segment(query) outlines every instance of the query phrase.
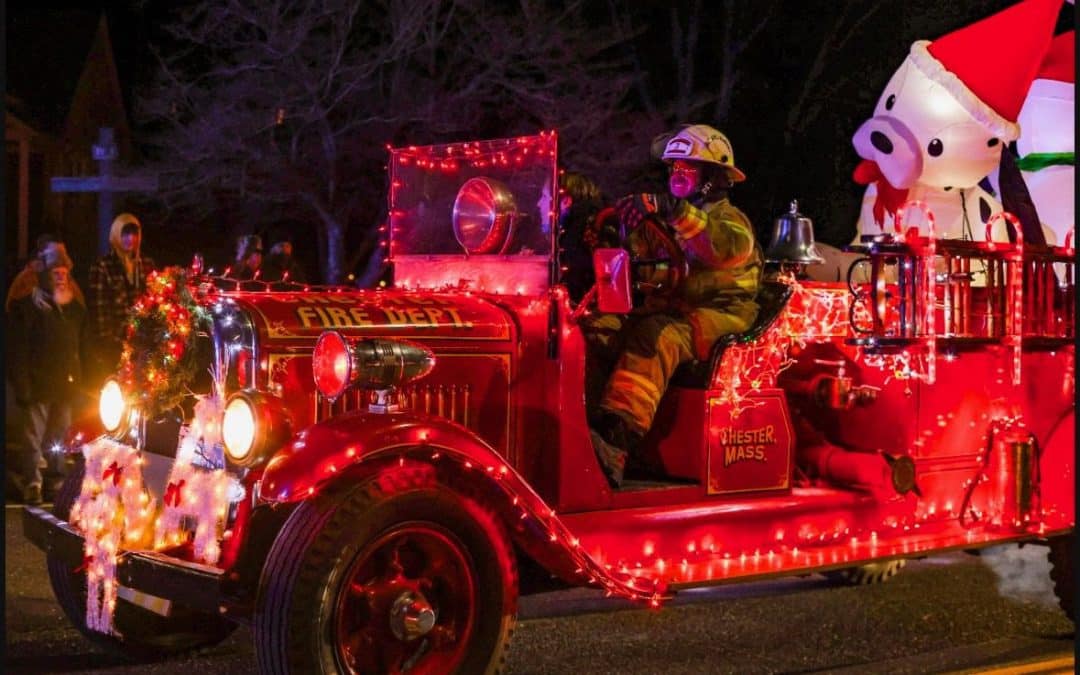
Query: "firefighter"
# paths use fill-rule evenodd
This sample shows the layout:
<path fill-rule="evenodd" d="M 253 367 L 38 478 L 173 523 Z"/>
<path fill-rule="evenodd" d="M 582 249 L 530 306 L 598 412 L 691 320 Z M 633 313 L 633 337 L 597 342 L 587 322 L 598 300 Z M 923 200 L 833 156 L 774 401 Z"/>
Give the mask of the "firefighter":
<path fill-rule="evenodd" d="M 676 367 L 686 361 L 707 359 L 713 343 L 722 335 L 748 330 L 759 311 L 755 300 L 764 260 L 748 218 L 728 200 L 728 190 L 746 177 L 735 165 L 731 143 L 723 134 L 708 125 L 688 125 L 669 139 L 661 156 L 669 167 L 669 194 L 635 194 L 618 200 L 619 220 L 633 251 L 640 236 L 639 227 L 645 218 L 652 218 L 671 230 L 689 265 L 688 276 L 663 303 L 646 303 L 645 311 L 627 318 L 606 316 L 601 321 L 619 324 L 615 339 L 620 353 L 601 396 L 592 438 L 596 452 L 612 485 L 620 486 L 628 460 L 631 468 L 645 466 L 639 453 L 642 439 L 650 428 L 661 398 Z"/>

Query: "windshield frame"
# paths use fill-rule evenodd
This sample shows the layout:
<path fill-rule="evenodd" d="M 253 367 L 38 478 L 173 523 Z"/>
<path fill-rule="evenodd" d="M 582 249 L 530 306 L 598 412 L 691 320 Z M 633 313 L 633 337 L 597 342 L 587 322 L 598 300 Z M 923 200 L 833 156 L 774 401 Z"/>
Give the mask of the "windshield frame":
<path fill-rule="evenodd" d="M 517 165 L 530 174 L 526 183 L 531 189 L 516 197 L 520 231 L 512 235 L 520 238 L 511 246 L 509 258 L 519 254 L 523 260 L 541 256 L 552 261 L 552 270 L 558 270 L 558 192 L 557 133 L 552 130 L 533 135 L 423 146 L 388 147 L 390 155 L 388 164 L 389 182 L 386 231 L 387 261 L 392 264 L 399 259 L 413 258 L 419 255 L 444 257 L 479 262 L 492 254 L 469 254 L 453 240 L 453 224 L 449 207 L 461 186 L 470 178 L 485 177 L 511 182 L 525 173 L 518 173 Z M 431 204 L 404 188 L 406 178 L 412 179 L 418 176 L 429 177 L 442 193 L 430 216 L 416 214 Z M 438 233 L 438 243 L 421 233 L 423 227 Z M 454 194 L 447 200 L 450 188 Z"/>

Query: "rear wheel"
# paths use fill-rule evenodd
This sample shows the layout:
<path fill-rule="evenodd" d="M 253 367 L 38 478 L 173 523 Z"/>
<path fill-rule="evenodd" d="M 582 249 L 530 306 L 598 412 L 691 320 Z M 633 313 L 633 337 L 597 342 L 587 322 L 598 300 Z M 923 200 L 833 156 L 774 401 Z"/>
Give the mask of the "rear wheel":
<path fill-rule="evenodd" d="M 262 577 L 254 629 L 260 673 L 493 673 L 501 668 L 516 616 L 517 574 L 513 553 L 497 518 L 472 499 L 435 482 L 432 471 L 422 467 L 406 467 L 385 473 L 344 494 L 321 496 L 300 505 L 287 522 L 271 549 Z"/>
<path fill-rule="evenodd" d="M 906 560 L 900 559 L 869 563 L 859 566 L 826 572 L 825 576 L 834 583 L 849 585 L 869 585 L 883 583 L 898 573 L 906 564 Z"/>
<path fill-rule="evenodd" d="M 1075 622 L 1075 570 L 1073 565 L 1074 557 L 1075 534 L 1070 534 L 1050 539 L 1049 544 L 1049 551 L 1048 555 L 1051 566 L 1050 576 L 1054 583 L 1054 591 L 1061 607 L 1068 617 Z"/>
<path fill-rule="evenodd" d="M 47 568 L 54 594 L 68 619 L 92 642 L 131 659 L 142 661 L 155 660 L 203 647 L 211 646 L 226 638 L 237 626 L 218 615 L 194 611 L 173 604 L 170 616 L 164 617 L 118 598 L 114 610 L 113 624 L 123 637 L 111 636 L 89 629 L 86 624 L 87 580 L 85 571 L 76 571 L 72 563 L 47 555 Z M 79 460 L 70 470 L 54 501 L 53 515 L 67 522 L 72 507 L 80 491 L 84 472 L 83 462 Z"/>

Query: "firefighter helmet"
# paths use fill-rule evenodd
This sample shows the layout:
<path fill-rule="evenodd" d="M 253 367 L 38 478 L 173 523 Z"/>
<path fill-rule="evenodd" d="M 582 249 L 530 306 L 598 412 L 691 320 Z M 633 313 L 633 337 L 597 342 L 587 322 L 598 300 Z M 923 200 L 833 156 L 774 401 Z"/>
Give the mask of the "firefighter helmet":
<path fill-rule="evenodd" d="M 669 139 L 663 151 L 662 159 L 669 161 L 679 159 L 697 161 L 721 165 L 727 172 L 732 182 L 740 182 L 746 179 L 745 174 L 735 166 L 732 145 L 725 135 L 708 125 L 698 124 L 685 127 Z"/>

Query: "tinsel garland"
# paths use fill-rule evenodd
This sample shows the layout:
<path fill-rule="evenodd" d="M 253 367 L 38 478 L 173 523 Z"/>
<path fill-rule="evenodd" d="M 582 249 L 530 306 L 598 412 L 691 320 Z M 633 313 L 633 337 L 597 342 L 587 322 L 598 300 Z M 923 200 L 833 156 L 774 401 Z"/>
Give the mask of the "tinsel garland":
<path fill-rule="evenodd" d="M 189 428 L 182 433 L 175 461 L 170 472 L 163 500 L 163 510 L 155 525 L 154 539 L 156 548 L 179 544 L 187 534 L 187 520 L 194 520 L 193 550 L 194 558 L 208 564 L 216 564 L 220 555 L 219 530 L 223 528 L 228 506 L 227 494 L 229 478 L 224 468 L 221 435 L 223 403 L 218 395 L 199 397 L 194 412 L 194 418 Z"/>
<path fill-rule="evenodd" d="M 143 460 L 136 448 L 102 437 L 83 446 L 85 472 L 80 492 L 71 509 L 70 520 L 84 535 L 84 559 L 82 568 L 86 570 L 87 582 L 86 625 L 92 630 L 107 634 L 119 634 L 112 625 L 117 593 L 116 568 L 119 549 L 140 549 L 149 543 L 155 507 L 143 484 L 142 469 Z"/>
<path fill-rule="evenodd" d="M 220 538 L 228 508 L 229 477 L 224 467 L 221 428 L 224 404 L 222 395 L 226 365 L 222 355 L 212 369 L 213 394 L 197 397 L 192 423 L 181 431 L 177 452 L 162 499 L 161 512 L 144 486 L 142 474 L 143 459 L 139 450 L 103 436 L 83 447 L 85 474 L 80 493 L 72 507 L 70 520 L 84 535 L 84 563 L 78 568 L 87 570 L 87 592 L 86 627 L 99 632 L 119 635 L 113 623 L 118 588 L 116 574 L 118 552 L 165 548 L 182 544 L 193 528 L 193 558 L 208 564 L 215 564 L 221 555 Z"/>

